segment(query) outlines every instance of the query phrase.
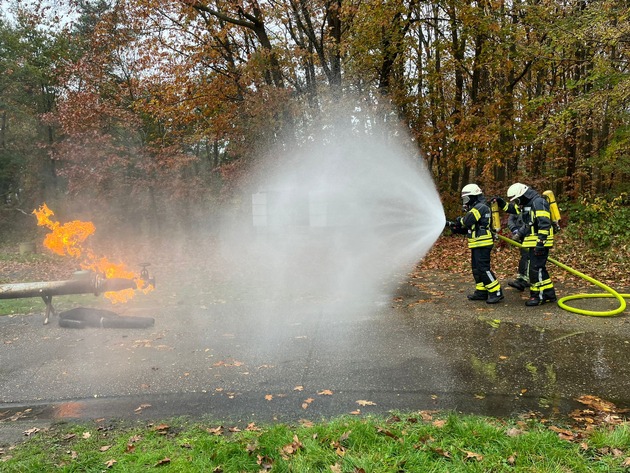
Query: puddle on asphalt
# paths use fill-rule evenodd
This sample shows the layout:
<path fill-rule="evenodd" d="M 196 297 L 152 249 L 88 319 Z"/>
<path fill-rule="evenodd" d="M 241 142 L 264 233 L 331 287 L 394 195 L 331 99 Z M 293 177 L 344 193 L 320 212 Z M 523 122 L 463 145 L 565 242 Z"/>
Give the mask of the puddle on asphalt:
<path fill-rule="evenodd" d="M 451 371 L 451 375 L 458 379 L 462 390 L 471 394 L 469 404 L 461 406 L 463 411 L 478 411 L 479 407 L 474 404 L 490 401 L 487 414 L 494 415 L 506 412 L 512 412 L 525 405 L 536 406 L 542 410 L 553 410 L 564 412 L 571 408 L 577 398 L 586 395 L 593 395 L 614 403 L 618 407 L 630 406 L 630 393 L 628 387 L 630 376 L 630 344 L 628 340 L 578 331 L 547 330 L 525 325 L 519 325 L 481 317 L 468 326 L 446 324 L 435 333 L 444 342 L 435 344 L 436 351 L 446 358 Z"/>

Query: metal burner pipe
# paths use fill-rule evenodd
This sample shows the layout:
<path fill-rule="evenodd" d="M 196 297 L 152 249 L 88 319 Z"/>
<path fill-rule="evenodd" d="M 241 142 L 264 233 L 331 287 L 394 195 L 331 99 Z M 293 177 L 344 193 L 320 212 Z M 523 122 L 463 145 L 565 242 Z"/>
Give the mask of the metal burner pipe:
<path fill-rule="evenodd" d="M 33 282 L 8 284 L 0 285 L 0 299 L 7 299 L 51 296 L 94 293 L 94 296 L 104 292 L 117 291 L 125 289 L 136 289 L 136 284 L 133 280 L 124 278 L 102 279 L 97 276 L 89 278 L 47 282 Z"/>
<path fill-rule="evenodd" d="M 17 283 L 0 285 L 0 299 L 8 299 L 38 297 L 42 297 L 46 305 L 46 311 L 44 324 L 48 323 L 50 314 L 56 314 L 52 305 L 52 296 L 78 294 L 87 294 L 92 293 L 96 296 L 104 292 L 118 291 L 128 289 L 135 289 L 137 286 L 135 281 L 131 279 L 121 278 L 117 278 L 105 279 L 94 273 L 88 273 L 77 278 L 61 281 Z"/>

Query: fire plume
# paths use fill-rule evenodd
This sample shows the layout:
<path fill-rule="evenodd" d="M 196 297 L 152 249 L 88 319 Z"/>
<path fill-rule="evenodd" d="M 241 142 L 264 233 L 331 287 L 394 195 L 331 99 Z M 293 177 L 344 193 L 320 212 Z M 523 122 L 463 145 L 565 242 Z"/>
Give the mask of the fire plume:
<path fill-rule="evenodd" d="M 51 232 L 47 234 L 43 242 L 44 246 L 59 255 L 72 257 L 79 262 L 81 269 L 95 272 L 106 278 L 120 278 L 133 279 L 138 289 L 146 293 L 153 289 L 153 286 L 149 285 L 136 273 L 128 269 L 124 263 L 113 263 L 105 257 L 99 257 L 90 249 L 83 246 L 88 237 L 95 233 L 94 223 L 75 220 L 62 225 L 58 222 L 51 220 L 55 213 L 44 203 L 39 209 L 32 212 L 37 218 L 38 226 L 47 227 Z M 114 303 L 125 302 L 134 297 L 135 293 L 134 289 L 127 289 L 115 292 L 107 292 L 103 295 Z"/>

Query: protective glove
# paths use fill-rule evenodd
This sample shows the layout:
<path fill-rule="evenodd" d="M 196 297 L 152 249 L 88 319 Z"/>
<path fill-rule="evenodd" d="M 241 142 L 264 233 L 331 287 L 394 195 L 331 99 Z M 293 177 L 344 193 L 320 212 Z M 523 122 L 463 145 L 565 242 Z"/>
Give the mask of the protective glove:
<path fill-rule="evenodd" d="M 465 234 L 466 232 L 463 225 L 463 219 L 462 217 L 458 217 L 453 221 L 448 222 L 451 230 L 452 234 Z"/>
<path fill-rule="evenodd" d="M 492 201 L 497 203 L 500 209 L 505 209 L 505 208 L 507 205 L 505 200 L 499 196 L 494 196 L 496 197 L 493 197 Z"/>
<path fill-rule="evenodd" d="M 513 233 L 512 238 L 513 241 L 521 243 L 520 242 L 522 241 L 522 237 L 519 231 L 517 230 L 516 229 Z"/>
<path fill-rule="evenodd" d="M 544 241 L 538 239 L 536 247 L 534 247 L 534 255 L 537 256 L 542 256 L 544 253 L 545 248 L 544 245 Z"/>

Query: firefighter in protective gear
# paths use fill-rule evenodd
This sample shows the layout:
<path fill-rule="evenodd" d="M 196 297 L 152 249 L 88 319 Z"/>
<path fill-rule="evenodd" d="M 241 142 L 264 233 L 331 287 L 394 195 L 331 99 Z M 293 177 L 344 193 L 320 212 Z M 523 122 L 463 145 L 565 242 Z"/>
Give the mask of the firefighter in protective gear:
<path fill-rule="evenodd" d="M 479 186 L 475 184 L 469 184 L 463 187 L 461 194 L 465 215 L 457 219 L 451 226 L 452 233 L 466 234 L 468 238 L 468 246 L 471 250 L 471 261 L 472 271 L 476 286 L 474 293 L 467 296 L 469 300 L 484 300 L 489 304 L 499 303 L 504 297 L 499 281 L 491 269 L 491 252 L 494 245 L 494 238 L 490 230 L 491 218 L 491 210 Z"/>
<path fill-rule="evenodd" d="M 529 248 L 520 247 L 519 249 L 520 255 L 517 276 L 514 280 L 508 281 L 508 285 L 522 292 L 530 286 L 529 281 Z M 528 230 L 528 226 L 525 225 L 523 219 L 523 213 L 519 211 L 517 214 L 509 214 L 507 224 L 508 228 L 512 234 L 512 239 L 518 243 L 522 242 Z"/>
<path fill-rule="evenodd" d="M 507 195 L 510 200 L 509 204 L 499 196 L 496 200 L 500 208 L 511 214 L 522 214 L 526 232 L 523 238 L 522 246 L 529 250 L 529 268 L 530 298 L 526 303 L 527 306 L 537 306 L 549 302 L 556 302 L 557 298 L 553 284 L 546 267 L 550 249 L 554 242 L 554 229 L 552 224 L 549 203 L 546 199 L 533 189 L 522 183 L 515 183 L 508 188 Z"/>

